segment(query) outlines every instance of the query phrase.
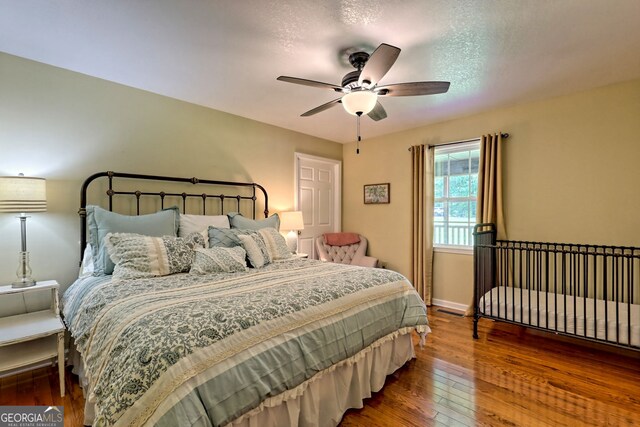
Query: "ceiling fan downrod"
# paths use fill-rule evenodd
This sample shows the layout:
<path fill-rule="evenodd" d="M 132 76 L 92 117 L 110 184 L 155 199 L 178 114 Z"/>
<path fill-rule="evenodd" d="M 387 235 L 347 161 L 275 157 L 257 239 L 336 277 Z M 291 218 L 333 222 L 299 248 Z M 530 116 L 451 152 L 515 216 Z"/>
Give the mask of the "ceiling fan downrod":
<path fill-rule="evenodd" d="M 361 140 L 360 129 L 360 120 L 362 113 L 363 112 L 358 112 L 356 113 L 357 117 L 357 145 L 356 154 L 359 154 L 360 152 L 359 145 Z"/>

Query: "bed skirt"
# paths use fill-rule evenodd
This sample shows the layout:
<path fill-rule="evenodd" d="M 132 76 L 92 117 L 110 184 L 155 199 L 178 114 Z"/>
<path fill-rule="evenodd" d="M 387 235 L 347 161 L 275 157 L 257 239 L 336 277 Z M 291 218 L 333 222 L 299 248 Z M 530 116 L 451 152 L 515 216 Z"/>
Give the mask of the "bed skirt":
<path fill-rule="evenodd" d="M 301 426 L 337 426 L 348 408 L 362 408 L 364 400 L 383 387 L 387 376 L 394 372 L 415 356 L 411 333 L 414 328 L 404 328 L 378 340 L 352 357 L 323 370 L 295 388 L 265 400 L 259 406 L 228 424 L 229 427 Z M 73 372 L 79 376 L 83 394 L 87 384 L 80 355 L 72 345 L 71 354 L 74 367 Z M 147 425 L 151 425 L 175 403 L 168 398 L 148 421 Z M 95 411 L 93 405 L 88 402 L 85 395 L 84 425 L 92 425 Z"/>

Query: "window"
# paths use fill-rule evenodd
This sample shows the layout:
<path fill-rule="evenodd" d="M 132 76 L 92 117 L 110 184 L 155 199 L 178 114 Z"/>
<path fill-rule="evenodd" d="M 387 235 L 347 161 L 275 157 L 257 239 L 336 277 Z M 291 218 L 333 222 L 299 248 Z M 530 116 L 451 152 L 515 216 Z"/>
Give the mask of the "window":
<path fill-rule="evenodd" d="M 476 220 L 476 204 L 478 183 L 479 147 L 479 140 L 472 142 L 447 146 L 435 149 L 434 194 L 434 246 L 473 246 L 473 230 Z"/>

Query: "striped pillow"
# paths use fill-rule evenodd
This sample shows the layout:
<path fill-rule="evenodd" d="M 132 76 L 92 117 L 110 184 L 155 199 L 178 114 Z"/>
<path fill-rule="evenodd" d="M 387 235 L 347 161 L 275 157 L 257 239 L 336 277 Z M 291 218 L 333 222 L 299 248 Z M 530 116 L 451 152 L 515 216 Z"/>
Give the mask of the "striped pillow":
<path fill-rule="evenodd" d="M 257 231 L 262 237 L 272 261 L 292 258 L 292 254 L 287 246 L 285 238 L 274 228 L 264 228 Z"/>
<path fill-rule="evenodd" d="M 241 242 L 242 247 L 245 249 L 251 266 L 255 268 L 260 268 L 270 263 L 271 259 L 266 247 L 265 243 L 260 234 L 254 233 L 256 234 L 240 235 L 238 236 Z"/>
<path fill-rule="evenodd" d="M 115 264 L 113 279 L 129 279 L 162 276 L 189 271 L 194 258 L 194 249 L 205 245 L 204 237 L 199 233 L 193 233 L 185 237 L 175 237 L 171 236 L 153 237 L 127 233 L 108 233 L 103 240 L 109 255 Z"/>

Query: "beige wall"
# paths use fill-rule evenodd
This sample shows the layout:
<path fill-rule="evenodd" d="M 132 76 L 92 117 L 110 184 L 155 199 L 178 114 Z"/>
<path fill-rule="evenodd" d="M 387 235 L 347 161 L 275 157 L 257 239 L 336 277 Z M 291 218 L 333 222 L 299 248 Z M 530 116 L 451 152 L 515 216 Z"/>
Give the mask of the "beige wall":
<path fill-rule="evenodd" d="M 257 182 L 268 188 L 271 212 L 293 208 L 294 151 L 337 159 L 342 159 L 342 148 L 339 144 L 180 101 L 0 53 L 0 175 L 14 175 L 20 172 L 47 178 L 49 210 L 45 213 L 32 215 L 28 222 L 28 244 L 32 259 L 31 264 L 36 279 L 54 278 L 66 287 L 77 277 L 79 237 L 78 214 L 80 185 L 89 174 L 105 170 Z M 12 215 L 0 215 L 0 283 L 9 283 L 15 278 L 20 240 L 19 223 Z M 23 301 L 6 299 L 0 302 L 0 316 L 11 310 L 21 310 Z M 37 300 L 26 305 L 39 304 Z"/>
<path fill-rule="evenodd" d="M 507 228 L 510 238 L 640 245 L 640 168 L 636 165 L 640 159 L 640 80 L 553 99 L 512 107 L 364 141 L 360 155 L 356 156 L 353 143 L 344 146 L 228 114 L 0 53 L 0 175 L 23 173 L 48 178 L 49 212 L 33 215 L 28 224 L 29 247 L 35 279 L 55 278 L 67 287 L 77 271 L 79 237 L 77 213 L 80 183 L 91 172 L 113 170 L 257 181 L 269 189 L 271 211 L 291 208 L 293 201 L 293 155 L 294 151 L 344 160 L 343 230 L 363 233 L 370 239 L 370 253 L 409 277 L 410 264 L 410 169 L 409 146 L 469 138 L 491 131 L 501 130 L 511 133 L 505 154 Z M 471 299 L 471 257 L 439 253 L 435 261 L 435 298 L 464 303 Z M 14 279 L 19 247 L 19 224 L 10 214 L 0 216 L 0 284 Z M 362 205 L 362 184 L 391 182 L 391 205 Z M 21 308 L 23 301 L 0 301 L 0 314 Z"/>
<path fill-rule="evenodd" d="M 370 253 L 405 275 L 410 276 L 410 155 L 407 149 L 412 145 L 437 143 L 472 138 L 488 132 L 503 131 L 512 134 L 506 143 L 504 162 L 505 187 L 504 194 L 508 238 L 537 240 L 628 245 L 640 246 L 640 79 L 575 94 L 488 112 L 364 141 L 361 146 L 361 154 L 356 156 L 354 144 L 344 145 L 344 183 L 343 230 L 361 232 L 370 239 Z M 468 304 L 472 294 L 472 261 L 470 256 L 439 253 L 435 257 L 433 298 Z M 391 182 L 391 205 L 364 205 L 362 201 L 362 187 L 365 183 Z"/>

